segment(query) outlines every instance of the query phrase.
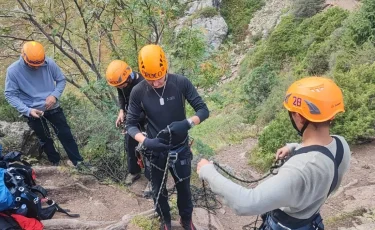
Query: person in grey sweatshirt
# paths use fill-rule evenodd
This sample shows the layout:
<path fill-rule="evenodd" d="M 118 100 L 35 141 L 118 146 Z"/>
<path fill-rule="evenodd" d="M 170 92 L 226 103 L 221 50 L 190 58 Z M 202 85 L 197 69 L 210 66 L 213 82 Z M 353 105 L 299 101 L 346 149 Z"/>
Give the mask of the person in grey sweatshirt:
<path fill-rule="evenodd" d="M 343 96 L 341 90 L 332 80 L 321 77 L 306 77 L 292 84 L 287 91 L 283 106 L 288 110 L 293 126 L 302 137 L 302 143 L 296 143 L 288 144 L 277 151 L 276 158 L 280 159 L 286 157 L 288 159 L 279 170 L 278 174 L 265 180 L 253 189 L 243 187 L 224 177 L 216 171 L 214 164 L 203 158 L 198 164 L 197 169 L 200 178 L 208 182 L 213 192 L 223 197 L 227 205 L 233 209 L 239 215 L 262 215 L 263 222 L 260 229 L 267 230 L 295 229 L 302 230 L 324 229 L 324 225 L 319 212 L 327 197 L 339 187 L 344 175 L 348 170 L 351 156 L 349 146 L 344 137 L 330 134 L 330 123 L 337 113 L 344 112 Z"/>
<path fill-rule="evenodd" d="M 83 159 L 79 152 L 77 144 L 72 135 L 71 131 L 59 102 L 59 99 L 65 87 L 66 83 L 65 77 L 58 66 L 52 59 L 45 57 L 45 53 L 43 45 L 35 41 L 31 41 L 24 44 L 20 58 L 7 68 L 5 87 L 5 97 L 9 104 L 15 108 L 26 118 L 31 129 L 35 132 L 44 151 L 47 155 L 49 161 L 56 166 L 60 164 L 60 155 L 55 148 L 48 128 L 47 121 L 52 123 L 55 132 L 73 164 L 79 168 L 84 166 Z"/>

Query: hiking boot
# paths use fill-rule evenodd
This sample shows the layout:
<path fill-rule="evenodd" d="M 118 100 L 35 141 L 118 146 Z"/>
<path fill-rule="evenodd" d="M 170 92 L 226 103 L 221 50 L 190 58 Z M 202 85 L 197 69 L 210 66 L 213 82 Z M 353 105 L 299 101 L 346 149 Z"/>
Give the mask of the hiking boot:
<path fill-rule="evenodd" d="M 140 179 L 141 175 L 140 173 L 132 174 L 129 173 L 126 177 L 125 180 L 125 185 L 129 185 L 128 186 L 132 184 L 135 181 L 139 179 Z"/>
<path fill-rule="evenodd" d="M 161 227 L 160 225 L 160 230 L 171 230 L 172 229 L 171 226 L 171 222 L 162 222 Z"/>
<path fill-rule="evenodd" d="M 89 164 L 85 162 L 81 161 L 79 161 L 75 166 L 76 169 L 80 172 L 92 173 L 92 172 L 96 171 L 95 167 L 93 167 Z"/>
<path fill-rule="evenodd" d="M 144 190 L 143 191 L 143 197 L 147 199 L 153 198 L 152 197 L 152 189 L 151 182 L 148 182 Z"/>
<path fill-rule="evenodd" d="M 180 223 L 184 230 L 196 230 L 196 228 L 193 223 L 192 220 L 184 220 L 180 219 Z"/>

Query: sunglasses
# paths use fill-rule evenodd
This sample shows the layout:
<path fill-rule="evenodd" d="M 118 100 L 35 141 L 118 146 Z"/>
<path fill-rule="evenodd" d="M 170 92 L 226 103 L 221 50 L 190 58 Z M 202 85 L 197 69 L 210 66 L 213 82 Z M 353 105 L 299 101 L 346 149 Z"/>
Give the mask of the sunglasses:
<path fill-rule="evenodd" d="M 32 65 L 38 66 L 42 65 L 45 61 L 45 58 L 44 58 L 41 60 L 31 60 L 25 55 L 23 56 L 25 57 L 27 64 L 28 64 L 32 66 L 34 66 Z"/>

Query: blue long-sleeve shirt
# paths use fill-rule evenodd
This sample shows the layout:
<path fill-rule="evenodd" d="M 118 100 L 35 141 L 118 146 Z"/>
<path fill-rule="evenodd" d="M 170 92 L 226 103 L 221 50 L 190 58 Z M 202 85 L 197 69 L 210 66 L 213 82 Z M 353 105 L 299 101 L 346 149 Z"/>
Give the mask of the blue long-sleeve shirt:
<path fill-rule="evenodd" d="M 7 101 L 23 115 L 29 116 L 31 109 L 37 109 L 42 111 L 46 111 L 45 102 L 46 98 L 51 95 L 57 99 L 56 104 L 51 109 L 59 107 L 58 99 L 59 99 L 66 85 L 66 81 L 62 72 L 55 62 L 51 58 L 46 58 L 45 63 L 37 69 L 34 69 L 27 66 L 21 56 L 20 59 L 9 66 L 6 73 L 5 90 L 4 94 Z"/>

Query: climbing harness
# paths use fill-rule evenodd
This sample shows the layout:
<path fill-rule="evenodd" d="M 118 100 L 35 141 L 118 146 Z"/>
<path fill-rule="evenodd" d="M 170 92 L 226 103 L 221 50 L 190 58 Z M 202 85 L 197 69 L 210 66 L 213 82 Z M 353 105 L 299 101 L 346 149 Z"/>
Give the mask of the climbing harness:
<path fill-rule="evenodd" d="M 313 230 L 324 230 L 323 220 L 319 212 L 320 206 L 315 213 L 311 217 L 307 219 L 298 219 L 291 216 L 279 209 L 268 212 L 261 215 L 263 222 L 259 229 L 264 230 L 268 229 L 277 230 L 290 230 L 294 229 Z M 344 152 L 343 144 L 339 138 L 335 136 L 331 136 L 336 140 L 336 156 L 334 157 L 330 150 L 323 146 L 318 145 L 314 145 L 301 148 L 293 152 L 287 160 L 297 155 L 314 151 L 319 152 L 326 156 L 332 160 L 334 164 L 334 177 L 329 190 L 327 198 L 336 187 L 338 182 L 338 169 L 342 161 Z M 243 228 L 244 229 L 258 229 L 255 222 L 255 226 L 251 228 Z M 250 225 L 245 226 L 250 227 Z"/>
<path fill-rule="evenodd" d="M 163 172 L 162 183 L 161 181 L 160 187 L 156 195 L 152 192 L 153 197 L 155 200 L 155 209 L 159 209 L 161 215 L 161 219 L 164 220 L 163 214 L 161 208 L 159 204 L 159 199 L 161 195 L 168 198 L 174 193 L 177 184 L 181 182 L 190 178 L 190 175 L 186 177 L 182 178 L 177 173 L 175 165 L 178 159 L 182 165 L 190 164 L 190 159 L 179 159 L 179 152 L 180 153 L 190 147 L 193 142 L 193 139 L 190 140 L 189 135 L 185 140 L 175 146 L 170 150 L 166 152 L 166 157 L 165 166 L 166 167 L 162 168 L 152 162 L 154 156 L 153 152 L 146 149 L 141 143 L 137 146 L 136 150 L 138 161 L 142 162 L 143 165 L 150 166 L 150 175 L 151 189 L 153 192 L 154 185 L 152 182 L 152 168 L 154 168 L 162 172 Z M 163 191 L 166 185 L 169 167 L 172 170 L 177 179 L 172 189 L 168 190 L 166 194 L 163 194 Z M 161 130 L 156 136 L 157 139 L 163 134 L 168 134 L 169 138 L 169 146 L 172 142 L 172 135 L 169 126 L 167 126 L 166 129 Z M 143 132 L 142 134 L 147 137 L 147 134 Z M 161 153 L 162 158 L 164 153 Z M 143 162 L 143 158 L 146 162 Z"/>

